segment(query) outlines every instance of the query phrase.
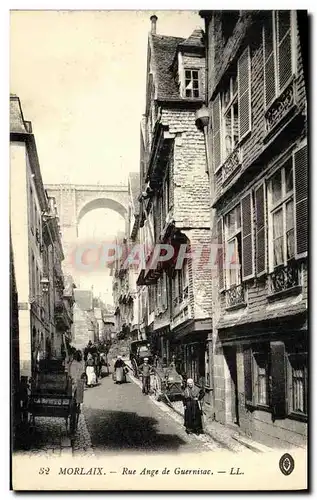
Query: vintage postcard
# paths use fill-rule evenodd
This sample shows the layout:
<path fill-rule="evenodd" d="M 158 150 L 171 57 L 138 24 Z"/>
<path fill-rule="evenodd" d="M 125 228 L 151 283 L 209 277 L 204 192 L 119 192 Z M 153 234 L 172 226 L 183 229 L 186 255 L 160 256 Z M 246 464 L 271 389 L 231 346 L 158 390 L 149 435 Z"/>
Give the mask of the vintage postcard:
<path fill-rule="evenodd" d="M 308 489 L 307 440 L 308 412 L 308 152 L 307 148 L 308 20 L 307 11 L 238 10 L 182 11 L 12 10 L 10 16 L 10 229 L 12 490 L 40 490 L 177 491 L 302 490 Z"/>

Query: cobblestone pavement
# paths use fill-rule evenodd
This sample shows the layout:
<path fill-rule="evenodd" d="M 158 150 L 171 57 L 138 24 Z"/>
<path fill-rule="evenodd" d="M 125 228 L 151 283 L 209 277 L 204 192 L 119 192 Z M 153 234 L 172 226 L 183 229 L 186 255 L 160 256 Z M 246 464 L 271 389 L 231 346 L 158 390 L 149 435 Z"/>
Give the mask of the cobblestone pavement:
<path fill-rule="evenodd" d="M 65 421 L 64 419 L 49 417 L 35 417 L 35 425 L 26 427 L 24 431 L 20 432 L 17 447 L 17 451 L 21 454 L 43 456 L 43 457 L 60 456 L 65 452 L 70 450 L 71 443 L 67 435 Z"/>
<path fill-rule="evenodd" d="M 232 433 L 224 426 L 215 422 L 211 423 L 204 421 L 204 427 L 206 434 L 199 436 L 192 436 L 195 438 L 206 443 L 210 446 L 212 444 L 214 450 L 216 447 L 237 453 L 246 450 L 245 446 L 232 439 Z M 171 407 L 163 402 L 157 402 L 151 395 L 150 398 L 154 404 L 169 414 L 169 417 L 182 426 L 183 424 L 183 403 L 180 401 L 173 402 Z M 130 379 L 141 388 L 141 382 L 130 374 Z"/>
<path fill-rule="evenodd" d="M 125 384 L 120 385 L 115 384 L 110 376 L 101 380 L 100 385 L 85 391 L 83 414 L 84 414 L 73 445 L 75 454 L 92 453 L 91 446 L 96 456 L 106 453 L 115 454 L 122 450 L 126 453 L 132 452 L 161 453 L 197 452 L 223 449 L 222 445 L 204 436 L 187 435 L 183 427 L 182 419 L 162 403 L 158 403 L 148 396 L 143 395 L 139 387 L 131 379 Z"/>

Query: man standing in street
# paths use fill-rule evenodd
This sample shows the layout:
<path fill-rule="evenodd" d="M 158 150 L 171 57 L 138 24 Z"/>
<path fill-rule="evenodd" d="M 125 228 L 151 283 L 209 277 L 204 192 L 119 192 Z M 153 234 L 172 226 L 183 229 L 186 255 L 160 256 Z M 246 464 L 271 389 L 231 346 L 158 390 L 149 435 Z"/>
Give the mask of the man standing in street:
<path fill-rule="evenodd" d="M 144 362 L 139 368 L 140 372 L 142 376 L 142 393 L 144 394 L 148 394 L 150 390 L 150 376 L 152 371 L 152 367 L 150 366 L 148 362 L 148 358 L 144 358 Z"/>

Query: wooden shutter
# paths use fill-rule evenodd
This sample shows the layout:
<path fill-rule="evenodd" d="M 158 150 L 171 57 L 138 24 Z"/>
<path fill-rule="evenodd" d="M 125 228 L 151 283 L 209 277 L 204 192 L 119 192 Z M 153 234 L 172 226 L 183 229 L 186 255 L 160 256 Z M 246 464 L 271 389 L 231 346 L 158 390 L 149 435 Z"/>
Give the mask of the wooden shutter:
<path fill-rule="evenodd" d="M 279 90 L 281 91 L 285 86 L 292 76 L 292 57 L 291 24 L 291 11 L 287 10 L 282 11 L 277 11 L 276 13 L 277 21 L 276 25 L 277 29 L 277 37 L 278 69 L 278 78 Z"/>
<path fill-rule="evenodd" d="M 218 94 L 214 101 L 212 105 L 212 116 L 213 138 L 213 156 L 214 168 L 215 170 L 220 166 L 221 162 L 221 129 L 220 131 L 221 114 L 220 116 L 221 111 L 220 94 Z"/>
<path fill-rule="evenodd" d="M 243 139 L 248 133 L 251 129 L 251 70 L 250 49 L 248 46 L 244 51 L 240 57 L 238 61 L 238 99 L 239 121 L 239 140 Z"/>
<path fill-rule="evenodd" d="M 247 348 L 244 352 L 244 372 L 245 394 L 245 401 L 246 405 L 252 405 L 252 356 L 252 352 L 251 348 Z"/>
<path fill-rule="evenodd" d="M 264 183 L 255 190 L 255 201 L 256 223 L 256 272 L 257 276 L 261 275 L 266 269 L 266 238 L 265 215 L 265 185 Z"/>
<path fill-rule="evenodd" d="M 273 419 L 285 418 L 287 414 L 287 400 L 286 396 L 287 378 L 285 350 L 284 342 L 280 341 L 270 342 L 271 352 L 271 402 Z"/>
<path fill-rule="evenodd" d="M 224 259 L 224 248 L 223 227 L 223 219 L 221 218 L 217 223 L 218 247 L 217 258 L 218 272 L 218 276 L 219 290 L 223 290 L 225 285 L 224 280 L 224 271 L 223 267 Z"/>
<path fill-rule="evenodd" d="M 296 257 L 304 256 L 308 250 L 308 169 L 307 146 L 306 144 L 305 146 L 295 152 L 294 157 L 295 185 L 295 202 L 296 242 Z"/>
<path fill-rule="evenodd" d="M 242 198 L 241 202 L 242 224 L 242 279 L 248 279 L 254 276 L 254 269 L 253 246 L 253 235 L 252 212 L 252 195 L 253 194 L 249 193 Z"/>
<path fill-rule="evenodd" d="M 273 27 L 273 22 L 274 12 L 270 12 L 266 14 L 263 32 L 263 39 L 264 61 L 264 69 L 265 91 L 265 103 L 267 107 L 272 102 L 276 95 L 276 76 L 275 61 Z"/>

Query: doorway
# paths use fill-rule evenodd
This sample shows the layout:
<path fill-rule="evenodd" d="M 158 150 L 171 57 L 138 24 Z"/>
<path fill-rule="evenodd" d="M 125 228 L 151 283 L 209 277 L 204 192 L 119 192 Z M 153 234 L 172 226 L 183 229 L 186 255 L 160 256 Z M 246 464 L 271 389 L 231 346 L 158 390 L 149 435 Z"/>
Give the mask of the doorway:
<path fill-rule="evenodd" d="M 239 426 L 239 406 L 238 391 L 237 368 L 237 364 L 236 347 L 224 347 L 224 355 L 226 360 L 230 375 L 230 399 L 229 403 L 231 411 L 230 412 L 231 422 L 234 424 Z"/>

